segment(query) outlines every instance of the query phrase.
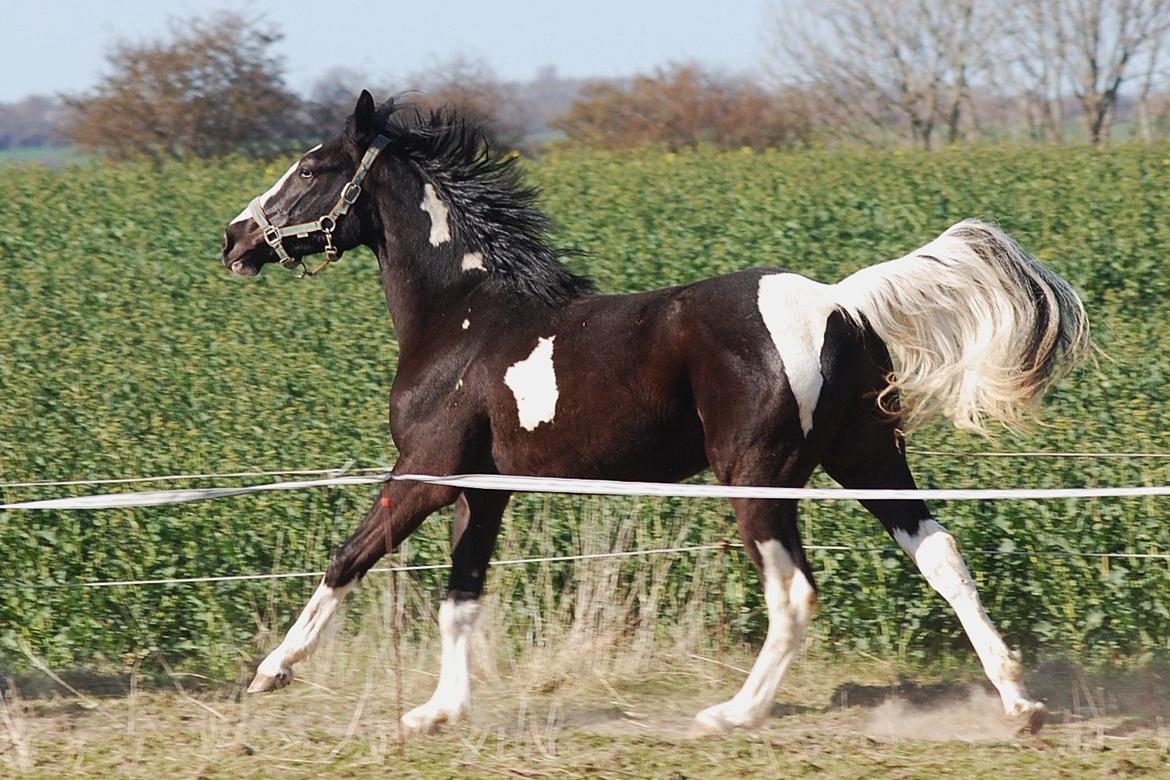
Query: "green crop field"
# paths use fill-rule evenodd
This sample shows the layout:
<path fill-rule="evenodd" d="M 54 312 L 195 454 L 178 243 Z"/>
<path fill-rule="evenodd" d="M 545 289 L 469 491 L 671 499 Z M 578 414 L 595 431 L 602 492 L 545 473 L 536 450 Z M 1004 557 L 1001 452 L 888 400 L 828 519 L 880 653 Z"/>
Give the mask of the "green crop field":
<path fill-rule="evenodd" d="M 372 257 L 354 252 L 318 280 L 301 282 L 272 266 L 257 281 L 231 277 L 216 262 L 223 227 L 254 194 L 266 188 L 286 166 L 241 160 L 163 166 L 86 164 L 54 171 L 29 166 L 0 168 L 0 482 L 83 478 L 391 463 L 385 404 L 397 353 Z M 1082 291 L 1102 353 L 1097 362 L 1063 382 L 1043 411 L 1043 426 L 988 441 L 936 424 L 909 442 L 915 451 L 1170 451 L 1170 148 L 1124 147 L 1104 152 L 1078 148 L 995 147 L 916 154 L 889 152 L 553 154 L 528 165 L 577 270 L 591 273 L 606 292 L 646 289 L 756 265 L 780 265 L 824 281 L 911 250 L 964 216 L 995 220 Z M 159 662 L 235 678 L 304 601 L 313 579 L 165 587 L 49 588 L 44 585 L 105 580 L 321 570 L 369 505 L 370 488 L 282 493 L 152 509 L 0 513 L 0 669 L 26 669 L 33 658 L 57 668 L 122 669 Z M 1034 554 L 1066 551 L 1165 553 L 1170 551 L 1170 505 L 1160 500 L 957 502 L 935 507 L 966 551 L 991 613 L 1009 640 L 1032 657 L 1065 656 L 1093 663 L 1129 663 L 1162 657 L 1170 647 L 1170 570 L 1165 559 L 1116 559 Z M 865 513 L 853 505 L 822 503 L 802 508 L 806 543 L 862 548 L 814 552 L 823 605 L 812 630 L 826 647 L 906 660 L 969 657 L 958 623 Z M 698 619 L 711 643 L 758 643 L 764 626 L 756 578 L 735 551 L 613 563 L 609 594 L 597 613 L 629 634 Z M 517 497 L 507 517 L 501 557 L 711 542 L 734 537 L 729 510 L 715 502 Z M 1154 459 L 993 458 L 918 454 L 911 461 L 923 487 L 1034 487 L 1167 484 L 1170 461 Z M 519 644 L 539 639 L 553 613 L 585 609 L 578 566 L 558 564 L 497 569 L 489 582 L 504 616 L 500 629 Z M 438 518 L 411 539 L 403 557 L 414 564 L 444 561 L 447 520 Z M 426 614 L 443 586 L 441 571 L 411 576 L 412 609 Z M 99 487 L 3 487 L 3 500 L 83 494 Z M 353 612 L 376 611 L 368 597 Z"/>

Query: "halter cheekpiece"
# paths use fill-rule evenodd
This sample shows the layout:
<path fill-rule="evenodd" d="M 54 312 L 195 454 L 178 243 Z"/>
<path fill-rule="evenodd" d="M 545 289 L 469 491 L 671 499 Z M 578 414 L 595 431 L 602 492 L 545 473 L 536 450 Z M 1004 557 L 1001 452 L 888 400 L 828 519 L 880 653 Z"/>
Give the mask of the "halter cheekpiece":
<path fill-rule="evenodd" d="M 343 188 L 337 201 L 330 211 L 316 220 L 283 227 L 274 226 L 265 213 L 258 197 L 252 199 L 249 205 L 250 212 L 262 231 L 265 242 L 272 248 L 282 266 L 289 269 L 301 268 L 300 278 L 316 276 L 326 267 L 340 258 L 341 253 L 333 243 L 332 235 L 340 218 L 346 214 L 361 195 L 361 184 L 377 156 L 389 142 L 389 138 L 380 134 L 374 140 L 365 153 L 353 177 Z M 325 241 L 326 261 L 310 272 L 300 258 L 291 256 L 283 246 L 283 239 L 290 236 L 304 238 L 314 233 L 322 233 Z"/>

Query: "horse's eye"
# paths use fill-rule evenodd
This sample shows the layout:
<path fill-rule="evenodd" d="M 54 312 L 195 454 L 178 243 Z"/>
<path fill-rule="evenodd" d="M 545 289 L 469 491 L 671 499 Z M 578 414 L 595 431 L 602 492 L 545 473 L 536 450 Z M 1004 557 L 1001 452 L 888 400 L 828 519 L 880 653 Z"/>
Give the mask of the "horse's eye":
<path fill-rule="evenodd" d="M 312 178 L 313 174 L 311 170 L 305 166 L 300 169 L 300 176 L 305 179 Z"/>

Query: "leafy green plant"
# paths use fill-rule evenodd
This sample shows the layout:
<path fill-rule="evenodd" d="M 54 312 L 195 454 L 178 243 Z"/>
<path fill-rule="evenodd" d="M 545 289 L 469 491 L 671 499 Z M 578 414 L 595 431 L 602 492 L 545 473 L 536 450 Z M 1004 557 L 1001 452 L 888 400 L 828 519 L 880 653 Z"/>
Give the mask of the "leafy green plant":
<path fill-rule="evenodd" d="M 370 255 L 354 252 L 318 282 L 300 284 L 276 268 L 255 280 L 234 279 L 215 262 L 223 225 L 284 169 L 236 158 L 215 164 L 87 164 L 61 169 L 7 168 L 0 182 L 0 481 L 193 472 L 388 464 L 395 458 L 384 416 L 397 350 Z M 565 247 L 585 254 L 569 262 L 611 291 L 645 289 L 757 265 L 777 265 L 826 281 L 918 247 L 963 216 L 995 220 L 1082 291 L 1104 357 L 1058 387 L 1036 429 L 988 443 L 939 423 L 915 436 L 911 449 L 962 452 L 994 449 L 1170 452 L 1170 281 L 1164 257 L 1170 242 L 1170 150 L 1137 146 L 1112 149 L 976 147 L 924 154 L 895 151 L 555 153 L 530 165 Z M 276 494 L 119 512 L 0 512 L 0 665 L 23 665 L 25 647 L 52 664 L 117 665 L 155 653 L 225 669 L 252 657 L 258 619 L 287 624 L 315 584 L 310 580 L 144 588 L 32 589 L 23 586 L 98 580 L 321 569 L 367 509 L 371 489 Z M 992 615 L 1013 645 L 1100 661 L 1140 658 L 1170 649 L 1170 570 L 1164 561 L 1031 555 L 1040 552 L 1170 552 L 1164 500 L 958 502 L 934 507 L 962 544 Z M 809 503 L 802 508 L 806 544 L 860 547 L 812 552 L 823 604 L 814 628 L 832 643 L 911 658 L 947 654 L 966 646 L 959 624 L 867 514 L 853 504 Z M 501 555 L 719 541 L 735 534 L 724 504 L 520 496 L 510 508 Z M 741 553 L 678 556 L 652 601 L 662 622 L 701 617 L 730 641 L 757 638 L 764 627 L 759 588 Z M 1166 484 L 1169 461 L 911 456 L 921 487 L 977 487 Z M 511 631 L 533 635 L 543 610 L 565 609 L 579 570 L 560 565 L 493 574 L 493 585 L 515 609 Z M 446 521 L 428 522 L 406 548 L 409 562 L 442 562 L 446 554 Z M 88 492 L 77 488 L 0 488 L 4 501 Z M 618 577 L 638 596 L 648 560 L 623 561 Z M 416 579 L 425 594 L 442 590 L 442 572 Z M 581 536 L 581 515 L 591 516 L 594 539 Z M 631 514 L 641 519 L 629 533 L 616 531 Z"/>

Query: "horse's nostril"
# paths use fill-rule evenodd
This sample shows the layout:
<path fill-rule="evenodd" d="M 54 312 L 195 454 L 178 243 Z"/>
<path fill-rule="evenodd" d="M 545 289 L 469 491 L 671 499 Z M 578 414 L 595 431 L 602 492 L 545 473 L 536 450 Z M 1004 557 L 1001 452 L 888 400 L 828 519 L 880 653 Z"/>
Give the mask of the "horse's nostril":
<path fill-rule="evenodd" d="M 225 230 L 222 241 L 221 249 L 221 253 L 226 253 L 230 246 L 230 240 L 228 235 Z"/>

